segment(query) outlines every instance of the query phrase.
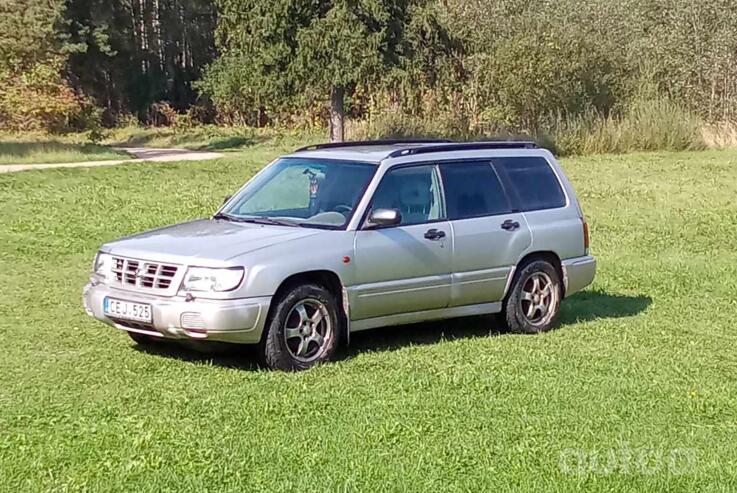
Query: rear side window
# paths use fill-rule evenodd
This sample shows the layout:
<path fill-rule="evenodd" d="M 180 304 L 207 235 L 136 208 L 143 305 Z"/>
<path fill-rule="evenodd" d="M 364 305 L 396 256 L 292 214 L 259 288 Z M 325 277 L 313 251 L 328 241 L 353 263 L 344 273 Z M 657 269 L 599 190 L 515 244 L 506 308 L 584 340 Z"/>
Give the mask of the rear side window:
<path fill-rule="evenodd" d="M 527 211 L 563 207 L 566 202 L 565 196 L 558 180 L 550 165 L 543 157 L 506 157 L 493 159 L 493 162 L 500 174 L 504 175 L 517 197 L 520 211 Z"/>
<path fill-rule="evenodd" d="M 489 162 L 471 162 L 469 163 L 458 163 L 441 165 L 441 171 L 446 199 L 446 206 L 448 218 L 452 220 L 507 213 L 511 210 L 510 204 L 499 178 Z"/>

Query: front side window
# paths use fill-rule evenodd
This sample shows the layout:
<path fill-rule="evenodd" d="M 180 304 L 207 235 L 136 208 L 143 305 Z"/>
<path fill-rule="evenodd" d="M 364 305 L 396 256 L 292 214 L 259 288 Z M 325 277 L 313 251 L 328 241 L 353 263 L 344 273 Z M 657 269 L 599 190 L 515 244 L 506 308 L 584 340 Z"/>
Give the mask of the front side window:
<path fill-rule="evenodd" d="M 503 158 L 496 158 L 492 160 L 497 170 L 506 176 L 518 198 L 520 211 L 528 211 L 563 207 L 566 203 L 566 199 L 559 182 L 549 163 L 543 157 L 505 157 Z"/>
<path fill-rule="evenodd" d="M 238 220 L 270 221 L 287 225 L 339 228 L 346 226 L 377 167 L 371 164 L 345 161 L 291 158 L 282 158 L 270 166 L 240 192 L 221 213 L 223 217 Z"/>
<path fill-rule="evenodd" d="M 434 166 L 427 165 L 393 169 L 387 172 L 377 189 L 372 200 L 371 209 L 397 209 L 401 214 L 401 225 L 419 224 L 437 220 L 442 217 L 442 205 L 439 180 Z"/>
<path fill-rule="evenodd" d="M 441 165 L 441 171 L 445 193 L 448 219 L 455 220 L 507 213 L 512 210 L 502 185 L 489 161 L 485 162 L 453 163 Z"/>

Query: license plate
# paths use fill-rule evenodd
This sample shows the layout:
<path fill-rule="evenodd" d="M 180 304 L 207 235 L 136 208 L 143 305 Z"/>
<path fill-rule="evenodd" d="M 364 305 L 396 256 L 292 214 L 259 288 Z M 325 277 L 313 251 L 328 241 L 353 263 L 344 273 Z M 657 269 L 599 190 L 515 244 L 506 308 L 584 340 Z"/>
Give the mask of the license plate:
<path fill-rule="evenodd" d="M 126 301 L 108 297 L 105 297 L 103 301 L 103 308 L 106 315 L 113 318 L 152 323 L 152 314 L 151 305 L 147 304 Z"/>

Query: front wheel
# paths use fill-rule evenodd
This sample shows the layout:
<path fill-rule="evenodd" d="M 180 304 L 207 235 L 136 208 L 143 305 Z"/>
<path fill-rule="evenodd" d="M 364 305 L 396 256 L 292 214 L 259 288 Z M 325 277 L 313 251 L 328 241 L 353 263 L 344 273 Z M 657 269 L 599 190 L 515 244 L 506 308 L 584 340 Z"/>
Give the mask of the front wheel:
<path fill-rule="evenodd" d="M 513 332 L 529 334 L 534 334 L 547 331 L 554 327 L 557 321 L 562 293 L 561 280 L 557 269 L 546 260 L 534 260 L 521 266 L 515 274 L 510 290 L 504 301 L 502 313 L 508 328 Z"/>
<path fill-rule="evenodd" d="M 262 360 L 269 368 L 290 371 L 303 370 L 329 360 L 337 350 L 340 333 L 338 310 L 338 304 L 332 294 L 322 286 L 310 283 L 295 286 L 277 300 L 265 328 L 265 333 L 259 346 L 259 352 Z"/>

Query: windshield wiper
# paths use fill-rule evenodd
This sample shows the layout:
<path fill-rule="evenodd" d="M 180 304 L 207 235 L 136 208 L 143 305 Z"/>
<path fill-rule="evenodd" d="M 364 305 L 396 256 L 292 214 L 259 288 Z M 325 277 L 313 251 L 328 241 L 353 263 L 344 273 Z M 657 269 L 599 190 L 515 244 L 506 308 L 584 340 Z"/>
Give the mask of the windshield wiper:
<path fill-rule="evenodd" d="M 239 222 L 272 225 L 276 225 L 296 227 L 302 224 L 292 220 L 274 218 L 266 216 L 250 216 L 244 217 L 231 215 L 226 213 L 220 212 L 212 216 L 212 219 L 218 220 L 224 220 L 234 222 Z"/>
<path fill-rule="evenodd" d="M 296 227 L 301 225 L 298 222 L 285 219 L 279 219 L 266 216 L 258 216 L 256 217 L 251 216 L 247 217 L 236 218 L 238 221 L 259 224 L 276 225 Z"/>
<path fill-rule="evenodd" d="M 215 214 L 211 218 L 215 220 L 238 221 L 238 218 L 235 217 L 225 213 L 220 212 Z"/>

